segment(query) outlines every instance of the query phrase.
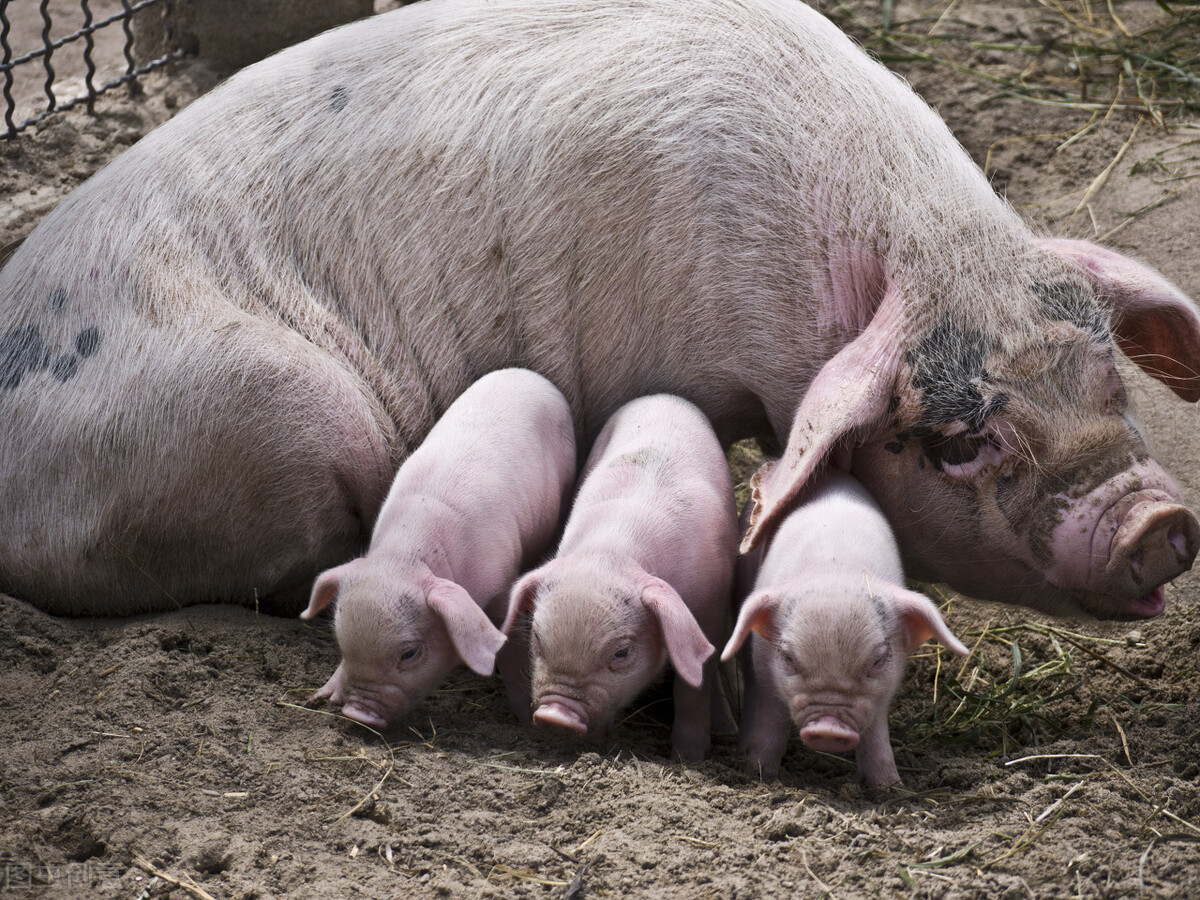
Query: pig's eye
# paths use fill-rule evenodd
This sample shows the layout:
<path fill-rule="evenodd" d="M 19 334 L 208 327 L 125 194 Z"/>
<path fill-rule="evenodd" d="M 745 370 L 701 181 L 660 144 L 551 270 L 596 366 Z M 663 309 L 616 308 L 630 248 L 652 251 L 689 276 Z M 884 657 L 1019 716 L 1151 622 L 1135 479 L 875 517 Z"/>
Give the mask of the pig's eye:
<path fill-rule="evenodd" d="M 610 663 L 610 667 L 616 669 L 627 665 L 632 655 L 632 645 L 627 645 L 621 647 L 613 653 Z"/>
<path fill-rule="evenodd" d="M 780 653 L 782 661 L 787 671 L 794 676 L 804 677 L 805 673 L 796 656 L 790 651 L 781 649 Z"/>
<path fill-rule="evenodd" d="M 399 658 L 398 667 L 403 667 L 418 659 L 422 651 L 422 645 L 418 644 L 414 644 L 406 647 L 401 651 Z"/>
<path fill-rule="evenodd" d="M 880 675 L 885 671 L 892 656 L 892 647 L 886 642 L 882 642 L 873 649 L 868 669 L 869 675 L 873 677 Z"/>
<path fill-rule="evenodd" d="M 930 461 L 950 477 L 969 477 L 984 468 L 1000 462 L 1003 458 L 1003 451 L 990 434 L 986 433 L 969 434 L 964 432 L 948 436 L 936 435 L 925 441 L 925 452 Z"/>

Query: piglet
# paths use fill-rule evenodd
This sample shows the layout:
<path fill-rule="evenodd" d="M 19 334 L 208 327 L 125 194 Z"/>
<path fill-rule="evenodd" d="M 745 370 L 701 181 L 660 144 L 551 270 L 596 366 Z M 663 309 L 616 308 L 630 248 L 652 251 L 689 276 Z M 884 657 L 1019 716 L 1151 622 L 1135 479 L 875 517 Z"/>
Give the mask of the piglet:
<path fill-rule="evenodd" d="M 714 642 L 719 642 L 729 608 L 737 541 L 736 509 L 729 472 L 721 447 L 706 417 L 692 403 L 666 394 L 637 399 L 619 408 L 602 429 L 585 467 L 583 479 L 555 558 L 525 576 L 514 586 L 504 630 L 509 633 L 521 613 L 532 609 L 530 641 L 533 720 L 579 735 L 601 733 L 664 669 L 668 656 L 675 670 L 673 748 L 676 755 L 690 762 L 704 758 L 710 743 L 710 709 L 715 671 Z"/>
<path fill-rule="evenodd" d="M 794 721 L 806 746 L 829 753 L 855 750 L 859 779 L 871 788 L 885 788 L 901 784 L 887 731 L 887 715 L 910 652 L 933 635 L 956 654 L 969 652 L 946 627 L 935 606 L 926 596 L 906 589 L 896 540 L 879 506 L 851 475 L 831 469 L 815 484 L 800 506 L 785 518 L 767 548 L 742 559 L 738 573 L 738 584 L 754 587 L 742 604 L 735 629 L 721 656 L 726 661 L 750 638 L 740 739 L 751 769 L 769 777 L 777 773 Z"/>
<path fill-rule="evenodd" d="M 461 659 L 478 674 L 490 675 L 506 638 L 487 615 L 503 616 L 507 593 L 523 566 L 541 557 L 553 543 L 564 501 L 574 482 L 576 456 L 572 418 L 564 396 L 544 377 L 523 369 L 503 369 L 480 378 L 453 403 L 397 473 L 379 515 L 366 555 L 324 572 L 317 578 L 303 619 L 314 617 L 336 599 L 334 630 L 344 659 L 317 696 L 340 706 L 345 716 L 378 729 L 403 716 L 433 691 Z M 498 661 L 517 715 L 529 720 L 519 657 L 510 668 L 503 653 Z"/>

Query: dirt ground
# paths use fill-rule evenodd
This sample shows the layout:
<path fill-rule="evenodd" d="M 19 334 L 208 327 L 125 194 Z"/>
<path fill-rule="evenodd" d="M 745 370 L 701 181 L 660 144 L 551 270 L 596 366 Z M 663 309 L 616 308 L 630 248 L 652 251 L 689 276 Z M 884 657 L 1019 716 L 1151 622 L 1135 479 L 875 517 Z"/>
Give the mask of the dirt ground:
<path fill-rule="evenodd" d="M 602 742 L 578 748 L 516 727 L 496 683 L 464 673 L 454 677 L 410 722 L 382 736 L 304 703 L 335 667 L 338 653 L 327 627 L 259 615 L 253 609 L 207 606 L 124 620 L 61 620 L 0 595 L 0 897 L 156 898 L 615 897 L 696 898 L 1147 898 L 1200 896 L 1200 581 L 1192 573 L 1177 580 L 1161 618 L 1136 625 L 1062 621 L 959 598 L 949 600 L 947 621 L 974 651 L 965 662 L 928 648 L 913 662 L 890 721 L 904 790 L 869 796 L 854 783 L 853 761 L 812 753 L 793 740 L 780 781 L 767 783 L 744 774 L 733 736 L 717 736 L 711 760 L 693 767 L 669 762 L 669 725 L 654 707 L 633 714 Z M 956 57 L 965 70 L 934 62 L 902 62 L 897 67 L 940 112 L 1011 203 L 1048 233 L 1095 238 L 1153 263 L 1193 296 L 1199 296 L 1200 126 L 1173 120 L 1167 129 L 1127 108 L 1092 109 L 1032 102 L 977 76 L 1009 76 L 1031 64 L 1012 47 L 1047 42 L 1064 17 L 1033 0 L 895 3 L 896 22 L 932 13 L 915 31 L 987 22 L 986 40 Z M 73 111 L 0 146 L 0 246 L 26 233 L 71 188 L 214 81 L 196 65 L 180 65 L 132 99 L 124 91 L 98 104 L 96 117 Z M 1180 480 L 1192 508 L 1200 508 L 1200 416 L 1139 373 L 1129 374 L 1144 423 L 1159 457 Z M 888 4 L 824 2 L 862 38 Z M 1155 3 L 1116 4 L 1131 31 L 1155 15 Z M 1093 0 L 1096 31 L 1117 27 Z M 1086 24 L 1087 3 L 1060 4 Z"/>

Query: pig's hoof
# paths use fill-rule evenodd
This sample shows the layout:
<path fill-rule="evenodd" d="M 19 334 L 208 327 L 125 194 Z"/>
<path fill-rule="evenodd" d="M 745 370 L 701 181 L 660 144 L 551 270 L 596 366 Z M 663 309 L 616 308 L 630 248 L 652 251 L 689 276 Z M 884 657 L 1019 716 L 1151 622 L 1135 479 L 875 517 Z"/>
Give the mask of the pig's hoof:
<path fill-rule="evenodd" d="M 745 774 L 753 778 L 766 782 L 778 780 L 779 774 L 779 765 L 772 765 L 752 759 L 747 759 L 742 767 Z"/>
<path fill-rule="evenodd" d="M 707 757 L 710 746 L 708 741 L 701 742 L 684 742 L 673 747 L 672 759 L 683 763 L 694 764 L 702 762 Z"/>

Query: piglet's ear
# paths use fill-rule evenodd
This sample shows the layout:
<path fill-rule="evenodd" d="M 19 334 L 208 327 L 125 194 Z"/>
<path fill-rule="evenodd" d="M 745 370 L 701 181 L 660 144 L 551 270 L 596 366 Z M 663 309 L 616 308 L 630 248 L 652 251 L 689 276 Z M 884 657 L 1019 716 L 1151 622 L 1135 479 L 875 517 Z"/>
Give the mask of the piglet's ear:
<path fill-rule="evenodd" d="M 554 564 L 551 562 L 527 573 L 514 584 L 509 594 L 508 609 L 501 630 L 505 635 L 509 635 L 522 613 L 534 610 L 537 594 L 545 580 L 549 568 Z"/>
<path fill-rule="evenodd" d="M 893 605 L 905 637 L 907 648 L 909 652 L 930 638 L 935 638 L 947 648 L 960 655 L 968 655 L 969 651 L 948 628 L 934 603 L 925 595 L 899 587 L 892 587 L 886 592 L 885 599 Z"/>
<path fill-rule="evenodd" d="M 740 546 L 743 554 L 754 549 L 786 514 L 813 474 L 844 441 L 864 437 L 884 423 L 900 367 L 904 300 L 896 286 L 889 286 L 875 315 L 865 329 L 823 366 L 800 402 L 782 458 L 761 467 L 751 479 L 751 515 Z"/>
<path fill-rule="evenodd" d="M 1114 329 L 1117 342 L 1123 352 L 1145 372 L 1165 384 L 1180 397 L 1192 403 L 1200 399 L 1200 315 L 1187 296 L 1155 270 L 1137 261 L 1087 241 L 1047 238 L 1042 245 L 1078 264 L 1092 282 L 1098 293 L 1112 305 L 1115 314 Z"/>
<path fill-rule="evenodd" d="M 778 609 L 778 600 L 767 591 L 763 590 L 752 593 L 743 601 L 734 630 L 722 653 L 721 660 L 726 662 L 739 650 L 752 632 L 768 639 L 775 632 L 775 619 Z"/>
<path fill-rule="evenodd" d="M 700 687 L 703 676 L 703 666 L 715 649 L 705 636 L 681 597 L 670 585 L 658 578 L 653 578 L 643 587 L 641 598 L 647 609 L 655 615 L 659 623 L 668 654 L 676 674 L 693 687 Z"/>
<path fill-rule="evenodd" d="M 449 580 L 435 577 L 427 589 L 426 600 L 428 607 L 441 618 L 456 650 L 465 663 L 478 674 L 486 676 L 492 674 L 497 653 L 505 643 L 505 636 L 492 623 L 482 609 L 461 586 Z"/>
<path fill-rule="evenodd" d="M 360 560 L 356 559 L 342 565 L 326 570 L 316 579 L 307 608 L 299 614 L 301 618 L 307 620 L 314 617 L 327 608 L 337 595 L 341 587 L 341 583 L 357 566 Z"/>

